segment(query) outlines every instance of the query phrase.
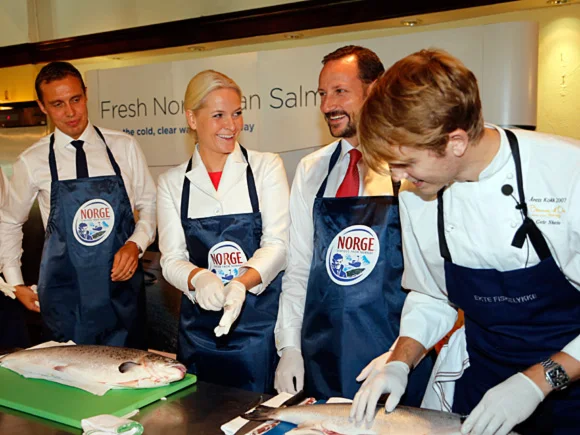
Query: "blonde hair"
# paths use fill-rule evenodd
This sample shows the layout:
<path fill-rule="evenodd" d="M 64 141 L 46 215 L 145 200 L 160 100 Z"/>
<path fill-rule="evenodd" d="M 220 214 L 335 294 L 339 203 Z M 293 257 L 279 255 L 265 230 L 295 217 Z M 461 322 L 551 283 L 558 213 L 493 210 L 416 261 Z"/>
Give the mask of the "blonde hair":
<path fill-rule="evenodd" d="M 419 51 L 398 61 L 379 78 L 372 88 L 361 110 L 360 121 L 358 130 L 360 147 L 366 163 L 375 171 L 384 172 L 384 163 L 395 159 L 394 146 L 406 146 L 430 150 L 439 155 L 444 155 L 450 133 L 457 129 L 463 129 L 467 134 L 471 144 L 477 143 L 484 133 L 484 125 L 477 81 L 474 74 L 460 61 L 443 50 L 430 49 Z"/>
<path fill-rule="evenodd" d="M 212 91 L 220 89 L 232 89 L 242 98 L 242 93 L 241 88 L 230 78 L 224 74 L 221 73 L 214 70 L 204 70 L 194 76 L 190 81 L 185 92 L 184 103 L 185 110 L 195 111 L 203 107 L 207 97 Z M 196 136 L 195 130 L 193 132 L 194 136 Z"/>

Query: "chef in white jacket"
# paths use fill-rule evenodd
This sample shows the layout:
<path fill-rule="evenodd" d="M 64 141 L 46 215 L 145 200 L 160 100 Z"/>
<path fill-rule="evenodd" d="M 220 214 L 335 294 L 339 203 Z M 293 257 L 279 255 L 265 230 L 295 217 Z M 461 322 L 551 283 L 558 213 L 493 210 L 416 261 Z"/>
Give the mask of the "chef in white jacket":
<path fill-rule="evenodd" d="M 168 171 L 158 179 L 158 196 L 159 246 L 164 277 L 183 293 L 179 326 L 178 359 L 202 380 L 260 392 L 272 391 L 277 357 L 274 341 L 274 327 L 277 314 L 282 272 L 286 265 L 289 218 L 288 210 L 289 190 L 283 163 L 278 155 L 247 150 L 236 141 L 243 128 L 240 88 L 234 81 L 219 72 L 207 70 L 196 75 L 189 83 L 185 97 L 187 121 L 197 140 L 194 153 L 188 161 Z"/>
<path fill-rule="evenodd" d="M 484 123 L 476 77 L 458 60 L 442 50 L 422 50 L 395 63 L 377 83 L 362 110 L 360 130 L 365 158 L 371 166 L 388 161 L 394 178 L 408 180 L 414 187 L 400 196 L 405 266 L 403 285 L 412 290 L 405 303 L 399 340 L 389 363 L 362 386 L 350 413 L 358 421 L 372 419 L 379 394 L 390 393 L 386 410 L 392 410 L 405 388 L 407 374 L 415 359 L 444 336 L 455 322 L 457 306 L 465 312 L 465 331 L 469 366 L 456 383 L 452 410 L 469 416 L 460 430 L 465 434 L 506 434 L 512 429 L 525 434 L 574 434 L 580 425 L 580 352 L 580 142 L 571 139 L 526 131 L 504 129 Z"/>

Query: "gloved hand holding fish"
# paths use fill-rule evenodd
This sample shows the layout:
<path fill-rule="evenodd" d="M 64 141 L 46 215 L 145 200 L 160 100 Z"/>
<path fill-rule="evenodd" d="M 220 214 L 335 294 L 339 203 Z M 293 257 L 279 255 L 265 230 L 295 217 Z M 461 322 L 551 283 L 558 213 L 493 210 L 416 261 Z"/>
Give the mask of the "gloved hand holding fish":
<path fill-rule="evenodd" d="M 20 374 L 25 377 L 43 379 L 83 389 L 98 395 L 102 395 L 110 389 L 129 388 L 148 388 L 164 386 L 184 378 L 186 371 L 186 367 L 177 361 L 154 353 L 133 349 L 107 346 L 85 345 L 61 345 L 57 346 L 28 349 L 19 351 L 0 357 L 0 366 Z"/>
<path fill-rule="evenodd" d="M 398 435 L 419 434 L 460 435 L 460 428 L 465 418 L 457 414 L 403 406 L 399 406 L 392 412 L 386 413 L 382 406 L 376 407 L 372 422 L 362 427 L 357 427 L 349 417 L 350 409 L 350 404 L 342 404 L 335 403 L 327 404 L 304 405 L 276 408 L 262 406 L 242 416 L 249 420 L 264 421 L 271 420 L 284 421 L 298 426 L 287 433 L 294 435 L 319 435 L 323 434 L 344 435 Z"/>
<path fill-rule="evenodd" d="M 393 411 L 398 404 L 405 391 L 407 386 L 410 369 L 408 365 L 401 361 L 392 361 L 383 366 L 383 368 L 377 371 L 367 378 L 355 396 L 351 409 L 350 416 L 354 420 L 359 424 L 364 420 L 369 424 L 375 416 L 375 407 L 381 395 L 389 393 L 385 408 L 387 412 Z"/>

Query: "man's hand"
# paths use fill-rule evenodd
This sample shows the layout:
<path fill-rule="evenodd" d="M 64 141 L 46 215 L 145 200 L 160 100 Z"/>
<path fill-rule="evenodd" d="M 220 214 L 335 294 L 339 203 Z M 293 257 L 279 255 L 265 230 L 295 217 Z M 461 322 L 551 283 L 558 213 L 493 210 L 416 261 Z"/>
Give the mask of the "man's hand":
<path fill-rule="evenodd" d="M 287 347 L 282 350 L 282 354 L 275 373 L 275 389 L 280 393 L 285 392 L 295 394 L 303 389 L 305 372 L 303 358 L 300 350 L 294 347 Z M 294 379 L 296 382 L 296 387 L 294 384 Z"/>
<path fill-rule="evenodd" d="M 545 397 L 543 392 L 532 380 L 522 373 L 518 373 L 487 391 L 479 403 L 473 410 L 462 426 L 461 433 L 476 435 L 488 434 L 505 435 L 509 433 L 515 425 L 527 419 L 535 410 Z"/>
<path fill-rule="evenodd" d="M 23 285 L 14 286 L 15 290 L 15 296 L 27 309 L 31 311 L 40 313 L 40 309 L 38 300 L 38 296 L 30 287 Z"/>
<path fill-rule="evenodd" d="M 392 356 L 392 351 L 388 351 L 372 360 L 360 373 L 356 378 L 357 382 L 363 382 L 368 378 L 377 375 L 384 367 Z"/>
<path fill-rule="evenodd" d="M 350 413 L 350 418 L 354 420 L 356 425 L 360 426 L 364 420 L 368 425 L 374 420 L 376 412 L 376 407 L 381 394 L 390 393 L 385 406 L 386 412 L 392 412 L 398 404 L 406 389 L 410 370 L 409 366 L 405 363 L 401 361 L 393 361 L 387 363 L 384 367 L 367 379 L 363 384 L 355 396 Z"/>
<path fill-rule="evenodd" d="M 111 272 L 111 281 L 126 281 L 131 278 L 137 269 L 139 256 L 139 249 L 136 243 L 129 240 L 115 255 L 113 265 Z"/>

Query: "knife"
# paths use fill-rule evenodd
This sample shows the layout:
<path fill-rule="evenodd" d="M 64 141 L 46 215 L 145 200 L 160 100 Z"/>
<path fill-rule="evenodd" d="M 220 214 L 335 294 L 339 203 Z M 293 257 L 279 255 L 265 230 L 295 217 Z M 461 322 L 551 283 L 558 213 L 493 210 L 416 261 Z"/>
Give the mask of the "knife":
<path fill-rule="evenodd" d="M 302 402 L 307 396 L 304 390 L 302 390 L 285 401 L 278 407 L 287 407 L 296 405 Z M 237 431 L 236 431 L 234 435 L 244 435 L 253 430 L 264 423 L 263 421 L 248 421 L 248 422 Z"/>

